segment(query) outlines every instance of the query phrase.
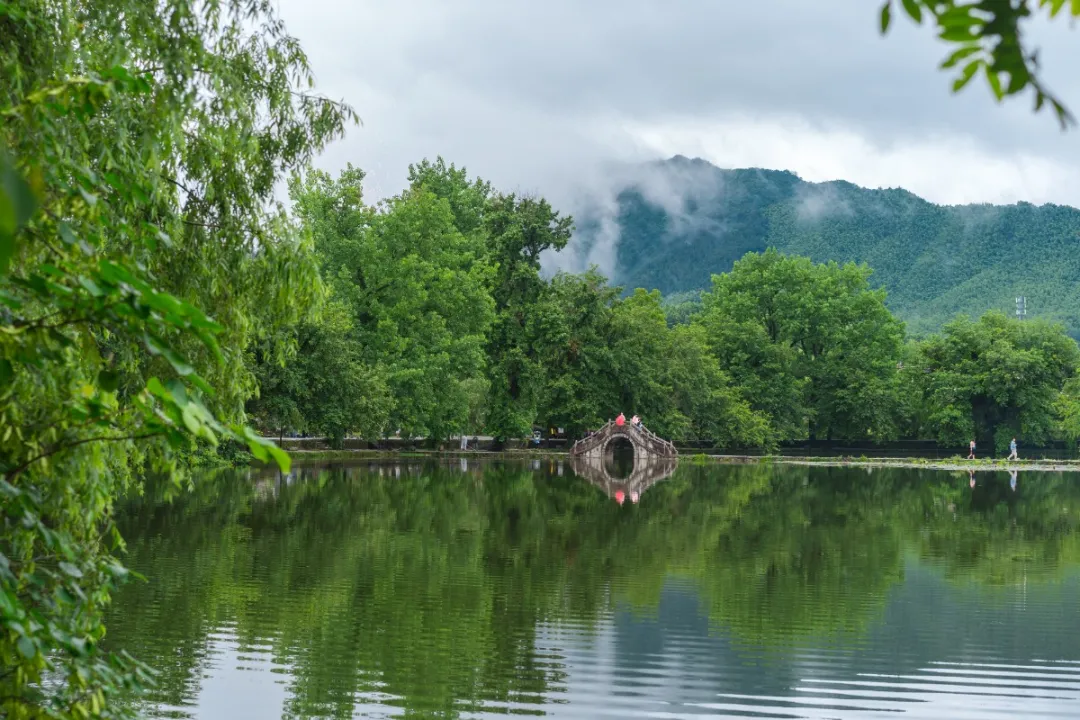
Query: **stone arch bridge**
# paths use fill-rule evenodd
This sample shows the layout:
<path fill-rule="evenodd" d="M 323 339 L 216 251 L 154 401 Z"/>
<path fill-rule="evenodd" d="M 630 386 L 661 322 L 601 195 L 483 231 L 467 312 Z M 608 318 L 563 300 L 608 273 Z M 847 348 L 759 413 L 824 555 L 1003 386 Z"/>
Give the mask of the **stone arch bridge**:
<path fill-rule="evenodd" d="M 635 464 L 650 457 L 677 458 L 678 453 L 673 443 L 660 437 L 643 427 L 635 427 L 628 422 L 621 426 L 610 420 L 600 429 L 591 435 L 576 442 L 570 450 L 571 456 L 581 458 L 595 456 L 602 458 L 612 449 L 612 442 L 623 438 L 633 446 Z"/>
<path fill-rule="evenodd" d="M 575 443 L 570 452 L 574 472 L 601 488 L 604 492 L 621 503 L 628 497 L 636 503 L 648 488 L 670 476 L 678 466 L 678 453 L 672 442 L 663 439 L 643 427 L 635 427 L 628 423 L 620 425 L 610 421 L 597 432 Z M 607 461 L 613 454 L 613 444 L 620 440 L 628 441 L 633 448 L 634 456 L 633 468 L 629 477 L 621 479 L 613 477 L 608 470 Z"/>

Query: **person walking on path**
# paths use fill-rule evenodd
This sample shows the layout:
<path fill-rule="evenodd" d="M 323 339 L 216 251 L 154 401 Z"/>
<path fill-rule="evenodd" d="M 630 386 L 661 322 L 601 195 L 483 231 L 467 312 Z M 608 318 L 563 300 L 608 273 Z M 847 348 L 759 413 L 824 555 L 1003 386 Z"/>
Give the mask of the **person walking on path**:
<path fill-rule="evenodd" d="M 967 459 L 975 460 L 975 453 L 976 443 L 974 439 L 972 439 L 969 444 L 970 451 Z"/>
<path fill-rule="evenodd" d="M 1015 437 L 1013 437 L 1010 443 L 1010 454 L 1007 459 L 1012 460 L 1018 460 L 1017 447 L 1017 443 Z"/>

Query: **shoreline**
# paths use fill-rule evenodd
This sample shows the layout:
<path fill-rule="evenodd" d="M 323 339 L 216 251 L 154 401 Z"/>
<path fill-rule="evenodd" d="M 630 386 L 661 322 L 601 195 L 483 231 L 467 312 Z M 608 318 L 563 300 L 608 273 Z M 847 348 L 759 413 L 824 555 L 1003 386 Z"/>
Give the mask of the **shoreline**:
<path fill-rule="evenodd" d="M 877 458 L 857 457 L 771 456 L 760 458 L 753 456 L 707 455 L 701 463 L 732 464 L 743 464 L 766 461 L 781 464 L 808 466 L 918 469 L 956 471 L 1003 471 L 1080 472 L 1080 460 L 1038 459 L 1009 461 L 1004 459 L 970 460 L 963 458 L 920 458 L 886 457 Z"/>
<path fill-rule="evenodd" d="M 930 458 L 905 457 L 748 455 L 699 453 L 679 455 L 679 460 L 694 465 L 719 464 L 755 464 L 766 463 L 808 466 L 840 467 L 890 468 L 965 471 L 1028 471 L 1051 472 L 1080 471 L 1080 459 L 1023 459 L 1012 461 L 1000 459 Z M 568 451 L 547 449 L 527 450 L 516 449 L 499 451 L 421 450 L 398 451 L 384 450 L 296 450 L 288 452 L 295 462 L 378 459 L 507 459 L 514 460 L 569 459 Z"/>

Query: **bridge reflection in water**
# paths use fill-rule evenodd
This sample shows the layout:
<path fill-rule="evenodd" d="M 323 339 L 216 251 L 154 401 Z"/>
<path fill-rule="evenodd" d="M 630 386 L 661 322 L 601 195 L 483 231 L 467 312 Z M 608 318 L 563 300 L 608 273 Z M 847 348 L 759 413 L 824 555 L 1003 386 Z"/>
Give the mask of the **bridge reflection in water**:
<path fill-rule="evenodd" d="M 641 496 L 648 488 L 672 475 L 678 466 L 678 459 L 674 457 L 661 457 L 657 456 L 635 457 L 633 468 L 628 478 L 616 478 L 608 471 L 609 464 L 601 454 L 591 454 L 586 456 L 576 456 L 571 458 L 571 467 L 575 473 L 597 486 L 609 496 L 621 504 L 627 499 L 634 503 L 639 502 Z"/>
<path fill-rule="evenodd" d="M 599 431 L 575 443 L 571 450 L 571 462 L 575 473 L 587 479 L 621 504 L 628 498 L 634 503 L 638 502 L 646 489 L 673 474 L 678 464 L 678 453 L 672 443 L 657 436 L 643 427 L 608 422 Z M 609 470 L 614 460 L 615 448 L 619 442 L 632 446 L 633 466 L 628 478 L 616 477 Z"/>

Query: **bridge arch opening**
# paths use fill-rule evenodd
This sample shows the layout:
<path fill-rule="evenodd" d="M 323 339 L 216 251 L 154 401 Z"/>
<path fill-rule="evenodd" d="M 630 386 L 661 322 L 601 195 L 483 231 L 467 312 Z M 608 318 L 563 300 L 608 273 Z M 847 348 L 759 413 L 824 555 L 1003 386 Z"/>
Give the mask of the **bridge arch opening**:
<path fill-rule="evenodd" d="M 635 459 L 635 449 L 633 444 L 627 437 L 617 436 L 610 439 L 605 446 L 604 457 L 605 469 L 612 478 L 620 480 L 629 478 L 633 474 Z"/>

